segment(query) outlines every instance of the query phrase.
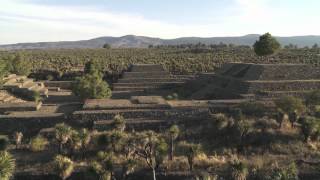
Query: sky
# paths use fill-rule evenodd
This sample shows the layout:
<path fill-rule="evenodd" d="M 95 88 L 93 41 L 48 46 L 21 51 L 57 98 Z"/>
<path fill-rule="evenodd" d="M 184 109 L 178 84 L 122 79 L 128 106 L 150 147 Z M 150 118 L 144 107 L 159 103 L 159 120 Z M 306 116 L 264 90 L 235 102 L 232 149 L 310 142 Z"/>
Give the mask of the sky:
<path fill-rule="evenodd" d="M 320 5 L 320 0 L 0 0 L 0 44 L 6 44 L 26 42 L 59 41 L 81 40 L 94 38 L 104 36 L 113 36 L 136 35 L 155 37 L 167 39 L 181 37 L 207 37 L 230 36 L 239 36 L 249 34 L 261 34 L 268 32 L 277 36 L 320 35 L 320 13 L 319 9 Z"/>

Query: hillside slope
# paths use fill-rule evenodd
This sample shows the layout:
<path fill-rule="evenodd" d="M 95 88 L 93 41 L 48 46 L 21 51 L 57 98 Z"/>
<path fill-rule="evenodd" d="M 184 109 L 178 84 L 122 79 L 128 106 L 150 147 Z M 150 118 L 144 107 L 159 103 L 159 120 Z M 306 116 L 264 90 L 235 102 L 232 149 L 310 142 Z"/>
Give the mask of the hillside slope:
<path fill-rule="evenodd" d="M 208 38 L 190 37 L 186 37 L 174 39 L 164 39 L 130 35 L 119 37 L 101 37 L 89 40 L 73 41 L 49 42 L 26 43 L 22 43 L 6 45 L 0 45 L 0 49 L 10 50 L 25 49 L 61 49 L 84 48 L 101 48 L 106 43 L 110 45 L 115 48 L 145 48 L 151 45 L 166 45 L 189 44 L 203 43 L 206 44 L 218 44 L 221 42 L 227 44 L 243 45 L 247 45 L 251 46 L 258 39 L 259 35 L 255 34 L 242 36 L 234 37 L 214 37 Z M 308 46 L 310 47 L 316 43 L 320 44 L 320 36 L 295 36 L 291 37 L 276 37 L 283 46 L 291 43 L 300 47 Z"/>

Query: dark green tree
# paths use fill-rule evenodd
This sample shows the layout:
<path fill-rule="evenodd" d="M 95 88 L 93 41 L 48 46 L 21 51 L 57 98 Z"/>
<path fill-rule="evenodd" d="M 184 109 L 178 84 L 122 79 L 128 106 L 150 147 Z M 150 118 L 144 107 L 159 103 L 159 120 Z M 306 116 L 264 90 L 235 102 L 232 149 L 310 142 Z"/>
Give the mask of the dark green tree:
<path fill-rule="evenodd" d="M 101 71 L 101 69 L 96 62 L 92 61 L 91 61 L 85 65 L 85 74 L 83 77 L 77 78 L 73 88 L 73 93 L 83 99 L 99 99 L 112 97 L 111 96 L 112 93 L 107 82 L 103 80 L 103 75 Z"/>
<path fill-rule="evenodd" d="M 279 42 L 273 37 L 272 37 L 270 33 L 263 34 L 265 35 L 260 36 L 259 40 L 254 43 L 256 44 L 253 45 L 255 53 L 259 56 L 265 56 L 273 54 L 279 49 L 281 48 L 281 46 Z"/>
<path fill-rule="evenodd" d="M 30 74 L 32 67 L 30 62 L 26 61 L 23 55 L 22 54 L 18 54 L 10 61 L 8 65 L 8 70 L 9 68 L 10 72 L 18 75 L 23 75 L 28 76 Z"/>
<path fill-rule="evenodd" d="M 103 73 L 103 65 L 102 67 L 100 63 L 99 65 L 99 62 L 95 60 L 90 60 L 89 62 L 85 63 L 84 72 L 86 74 L 102 73 Z"/>
<path fill-rule="evenodd" d="M 103 45 L 103 48 L 107 49 L 111 49 L 111 45 L 107 43 Z"/>

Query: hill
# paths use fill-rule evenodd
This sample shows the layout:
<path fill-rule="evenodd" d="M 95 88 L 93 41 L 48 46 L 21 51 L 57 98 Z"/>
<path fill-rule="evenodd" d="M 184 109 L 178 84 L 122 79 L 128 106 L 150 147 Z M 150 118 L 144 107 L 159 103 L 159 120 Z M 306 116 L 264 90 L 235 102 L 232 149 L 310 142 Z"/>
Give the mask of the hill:
<path fill-rule="evenodd" d="M 174 39 L 164 39 L 130 35 L 119 37 L 101 37 L 89 40 L 73 41 L 49 42 L 26 43 L 22 43 L 5 45 L 0 45 L 0 49 L 10 50 L 27 49 L 62 49 L 85 48 L 100 48 L 106 43 L 110 45 L 115 48 L 145 48 L 151 45 L 167 45 L 190 44 L 202 43 L 207 44 L 218 44 L 221 42 L 227 44 L 243 45 L 247 45 L 251 46 L 258 39 L 259 35 L 255 34 L 242 36 L 234 37 L 213 37 L 209 38 L 191 37 L 186 37 Z M 300 47 L 308 46 L 310 47 L 316 43 L 320 44 L 320 36 L 294 36 L 290 37 L 276 37 L 280 43 L 284 46 L 290 44 L 298 45 Z"/>

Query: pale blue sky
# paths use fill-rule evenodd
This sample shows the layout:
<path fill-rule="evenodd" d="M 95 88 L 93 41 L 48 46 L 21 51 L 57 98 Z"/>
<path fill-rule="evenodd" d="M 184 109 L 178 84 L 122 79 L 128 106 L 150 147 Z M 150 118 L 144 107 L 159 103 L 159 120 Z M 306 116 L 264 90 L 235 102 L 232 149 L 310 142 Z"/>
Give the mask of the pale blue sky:
<path fill-rule="evenodd" d="M 266 32 L 270 32 L 274 35 L 284 36 L 305 35 L 320 35 L 319 10 L 320 4 L 320 0 L 0 0 L 0 44 L 23 42 L 50 41 L 73 40 L 88 39 L 103 36 L 120 36 L 130 34 L 149 36 L 164 38 L 173 38 L 187 36 L 198 36 L 202 37 L 223 36 L 235 36 L 249 34 L 261 34 Z"/>

